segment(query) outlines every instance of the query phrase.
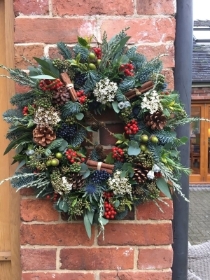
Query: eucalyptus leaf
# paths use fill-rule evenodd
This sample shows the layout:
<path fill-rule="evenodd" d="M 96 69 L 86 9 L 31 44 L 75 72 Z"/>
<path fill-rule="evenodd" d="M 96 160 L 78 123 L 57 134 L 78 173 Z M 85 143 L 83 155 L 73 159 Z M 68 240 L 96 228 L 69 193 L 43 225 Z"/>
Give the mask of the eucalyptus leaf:
<path fill-rule="evenodd" d="M 82 113 L 77 113 L 75 116 L 77 120 L 82 120 L 84 118 L 84 114 Z"/>
<path fill-rule="evenodd" d="M 53 80 L 56 78 L 49 75 L 37 75 L 35 76 L 31 76 L 32 79 L 48 79 Z"/>
<path fill-rule="evenodd" d="M 92 226 L 93 222 L 94 212 L 92 211 L 88 211 L 87 214 L 89 220 Z"/>
<path fill-rule="evenodd" d="M 86 231 L 87 234 L 90 239 L 91 237 L 91 224 L 87 214 L 88 213 L 84 214 L 84 224 Z"/>
<path fill-rule="evenodd" d="M 22 167 L 26 164 L 26 160 L 22 160 L 17 167 L 15 171 L 16 172 Z"/>
<path fill-rule="evenodd" d="M 166 181 L 162 178 L 158 178 L 156 181 L 157 186 L 161 192 L 162 192 L 169 198 L 171 198 L 171 195 L 169 187 Z"/>
<path fill-rule="evenodd" d="M 68 212 L 68 205 L 66 201 L 61 200 L 59 203 L 59 209 L 64 212 Z"/>
<path fill-rule="evenodd" d="M 120 112 L 120 110 L 118 106 L 118 102 L 114 101 L 113 103 L 112 101 L 112 106 L 115 112 L 118 113 Z"/>
<path fill-rule="evenodd" d="M 133 155 L 135 156 L 139 154 L 141 150 L 139 146 L 138 142 L 137 142 L 133 140 L 132 139 L 129 143 L 128 151 L 128 155 Z"/>

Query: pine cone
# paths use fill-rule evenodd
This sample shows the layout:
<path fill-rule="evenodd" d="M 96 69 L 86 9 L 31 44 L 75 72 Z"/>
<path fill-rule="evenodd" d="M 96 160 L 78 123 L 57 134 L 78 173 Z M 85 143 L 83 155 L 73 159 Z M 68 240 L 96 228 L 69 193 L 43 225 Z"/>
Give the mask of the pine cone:
<path fill-rule="evenodd" d="M 146 181 L 147 179 L 147 174 L 149 171 L 149 169 L 145 168 L 141 165 L 139 163 L 139 166 L 135 168 L 134 167 L 134 172 L 133 179 L 139 184 L 140 184 Z"/>
<path fill-rule="evenodd" d="M 62 86 L 64 87 L 60 87 L 56 92 L 55 90 L 52 96 L 52 103 L 55 105 L 63 105 L 68 101 L 70 100 L 70 96 L 68 91 L 66 87 Z"/>
<path fill-rule="evenodd" d="M 83 175 L 81 175 L 78 173 L 71 173 L 71 177 L 68 177 L 68 181 L 71 185 L 72 183 L 72 189 L 75 190 L 80 189 L 82 188 L 84 184 L 84 180 L 82 176 Z"/>
<path fill-rule="evenodd" d="M 33 139 L 35 143 L 44 147 L 47 145 L 49 145 L 52 141 L 56 139 L 56 134 L 50 126 L 42 126 L 38 125 L 33 131 Z"/>
<path fill-rule="evenodd" d="M 144 118 L 145 124 L 153 130 L 157 129 L 158 130 L 162 130 L 164 127 L 166 123 L 166 118 L 162 112 L 160 111 L 156 111 L 156 112 L 152 114 L 148 113 L 146 114 Z"/>

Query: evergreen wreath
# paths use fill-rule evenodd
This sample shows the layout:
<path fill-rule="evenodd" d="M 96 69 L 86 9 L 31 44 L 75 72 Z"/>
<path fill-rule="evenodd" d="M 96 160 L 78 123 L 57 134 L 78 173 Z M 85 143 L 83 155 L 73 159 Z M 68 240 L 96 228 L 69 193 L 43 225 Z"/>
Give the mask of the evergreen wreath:
<path fill-rule="evenodd" d="M 189 170 L 180 164 L 180 154 L 177 148 L 188 140 L 184 137 L 180 139 L 176 136 L 175 127 L 187 123 L 189 119 L 181 103 L 177 92 L 167 90 L 166 78 L 161 74 L 162 66 L 159 56 L 149 61 L 133 47 L 128 48 L 126 44 L 130 38 L 124 30 L 108 41 L 105 32 L 101 44 L 97 43 L 93 46 L 90 38 L 78 37 L 78 42 L 71 51 L 66 44 L 61 42 L 56 45 L 64 59 L 35 58 L 38 67 L 31 64 L 29 68 L 29 74 L 19 69 L 12 69 L 0 65 L 10 73 L 9 77 L 19 84 L 31 87 L 28 92 L 14 95 L 11 99 L 11 104 L 17 107 L 6 111 L 3 115 L 4 120 L 9 123 L 10 127 L 6 136 L 10 143 L 5 151 L 5 155 L 13 148 L 16 152 L 12 163 L 20 163 L 13 177 L 4 180 L 11 180 L 12 186 L 18 190 L 25 188 L 33 188 L 38 198 L 44 198 L 51 199 L 57 211 L 67 213 L 70 220 L 83 217 L 86 230 L 89 238 L 91 234 L 91 224 L 99 224 L 101 232 L 109 220 L 124 218 L 131 209 L 139 204 L 147 201 L 160 199 L 160 192 L 171 198 L 171 191 L 175 190 L 183 197 L 179 182 L 180 176 L 183 172 L 189 175 Z M 112 109 L 124 123 L 124 133 L 115 134 L 110 131 L 104 122 L 98 120 L 98 114 L 105 114 Z M 107 130 L 116 140 L 115 145 L 108 154 L 100 143 L 93 143 L 89 135 L 93 132 L 98 131 L 102 127 Z M 87 142 L 93 149 L 87 148 Z"/>

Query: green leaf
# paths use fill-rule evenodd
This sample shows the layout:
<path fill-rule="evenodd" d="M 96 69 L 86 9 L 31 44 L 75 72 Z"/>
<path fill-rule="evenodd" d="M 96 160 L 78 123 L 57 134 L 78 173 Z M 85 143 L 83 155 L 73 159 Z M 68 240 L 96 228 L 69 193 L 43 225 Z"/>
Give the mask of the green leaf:
<path fill-rule="evenodd" d="M 26 138 L 30 136 L 31 138 L 31 132 L 26 132 L 28 133 L 25 133 L 20 137 L 19 138 L 12 141 L 10 143 L 7 147 L 4 153 L 4 155 L 6 154 L 18 144 L 20 143 Z"/>
<path fill-rule="evenodd" d="M 51 150 L 47 148 L 46 150 L 45 148 L 45 152 L 44 152 L 46 156 L 50 156 L 52 152 L 51 151 Z"/>
<path fill-rule="evenodd" d="M 77 120 L 82 120 L 84 116 L 84 114 L 82 113 L 77 113 L 75 116 Z"/>
<path fill-rule="evenodd" d="M 124 135 L 125 134 L 114 134 L 113 136 L 117 139 L 123 141 L 127 140 L 126 139 Z"/>
<path fill-rule="evenodd" d="M 119 207 L 120 203 L 119 199 L 118 201 L 117 199 L 114 203 L 114 206 L 115 208 Z"/>
<path fill-rule="evenodd" d="M 83 177 L 84 180 L 86 178 L 90 175 L 90 171 L 88 167 L 85 163 L 83 163 L 80 165 L 81 167 L 80 173 Z"/>
<path fill-rule="evenodd" d="M 82 46 L 87 48 L 89 45 L 89 43 L 87 42 L 88 41 L 81 37 L 78 37 L 78 43 Z"/>
<path fill-rule="evenodd" d="M 25 165 L 26 161 L 27 160 L 22 160 L 17 167 L 15 171 L 16 172 L 22 167 Z"/>
<path fill-rule="evenodd" d="M 133 155 L 135 156 L 139 154 L 141 150 L 140 150 L 138 142 L 137 142 L 133 140 L 132 139 L 129 143 L 128 151 L 128 155 Z"/>
<path fill-rule="evenodd" d="M 186 144 L 188 142 L 189 138 L 185 136 L 184 136 L 179 139 L 183 144 Z"/>
<path fill-rule="evenodd" d="M 114 162 L 114 160 L 112 156 L 112 153 L 109 153 L 106 157 L 105 162 L 108 164 L 113 164 Z"/>
<path fill-rule="evenodd" d="M 49 75 L 37 75 L 35 76 L 29 76 L 33 79 L 49 79 L 53 80 L 56 78 Z"/>
<path fill-rule="evenodd" d="M 68 205 L 66 201 L 61 200 L 59 203 L 59 209 L 64 212 L 68 212 Z"/>
<path fill-rule="evenodd" d="M 35 60 L 41 65 L 42 71 L 44 74 L 49 75 L 55 78 L 59 78 L 60 75 L 58 69 L 51 63 L 53 62 L 49 60 L 45 60 L 38 58 L 34 57 Z"/>
<path fill-rule="evenodd" d="M 84 224 L 86 231 L 87 234 L 90 239 L 91 237 L 91 224 L 87 214 L 85 214 L 84 217 Z"/>
<path fill-rule="evenodd" d="M 88 132 L 94 132 L 94 130 L 92 130 L 91 126 L 87 126 L 86 129 Z"/>
<path fill-rule="evenodd" d="M 125 170 L 123 171 L 121 171 L 120 176 L 120 178 L 122 178 L 126 177 L 127 173 L 127 171 Z"/>
<path fill-rule="evenodd" d="M 162 192 L 169 198 L 171 198 L 171 195 L 169 187 L 165 180 L 162 178 L 158 178 L 156 181 L 157 186 L 161 192 Z"/>
<path fill-rule="evenodd" d="M 120 112 L 120 110 L 118 106 L 118 102 L 114 101 L 113 103 L 112 101 L 112 106 L 115 112 L 118 113 Z"/>
<path fill-rule="evenodd" d="M 92 211 L 88 211 L 87 214 L 89 220 L 91 225 L 93 224 L 93 222 L 94 212 Z"/>
<path fill-rule="evenodd" d="M 125 64 L 129 62 L 129 59 L 127 55 L 122 55 L 120 59 L 120 64 Z"/>

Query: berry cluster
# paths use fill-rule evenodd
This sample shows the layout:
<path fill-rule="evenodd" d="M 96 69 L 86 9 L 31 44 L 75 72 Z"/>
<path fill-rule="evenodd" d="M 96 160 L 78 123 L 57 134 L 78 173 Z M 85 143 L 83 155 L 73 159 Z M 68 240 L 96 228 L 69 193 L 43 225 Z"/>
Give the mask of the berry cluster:
<path fill-rule="evenodd" d="M 100 184 L 102 182 L 107 180 L 110 176 L 110 174 L 106 171 L 102 170 L 98 171 L 100 170 L 96 170 L 96 172 L 95 170 L 91 176 L 91 179 L 94 184 Z"/>
<path fill-rule="evenodd" d="M 61 127 L 59 128 L 58 129 L 56 134 L 57 136 L 57 138 L 62 138 L 68 142 L 76 135 L 77 130 L 77 126 L 75 124 L 69 125 L 66 123 L 62 123 Z"/>
<path fill-rule="evenodd" d="M 104 204 L 104 217 L 107 219 L 114 219 L 117 213 L 114 208 L 112 204 L 109 201 L 109 200 L 113 195 L 113 193 L 107 192 L 108 193 L 104 193 L 104 195 L 103 195 L 105 199 Z"/>
<path fill-rule="evenodd" d="M 84 90 L 81 90 L 77 91 L 77 93 L 78 101 L 82 104 L 84 104 L 86 102 L 87 98 L 87 97 L 84 92 Z"/>
<path fill-rule="evenodd" d="M 62 85 L 63 87 L 63 83 L 60 80 L 60 79 L 51 80 L 45 79 L 43 80 L 41 80 L 39 84 L 40 89 L 44 91 L 53 90 L 58 90 Z"/>
<path fill-rule="evenodd" d="M 84 162 L 85 160 L 85 158 L 83 156 L 72 149 L 67 149 L 65 153 L 67 158 L 69 162 L 73 164 L 73 163 L 80 162 Z"/>
<path fill-rule="evenodd" d="M 122 162 L 124 159 L 124 153 L 123 149 L 117 147 L 113 147 L 112 150 L 112 157 L 118 161 Z"/>
<path fill-rule="evenodd" d="M 25 106 L 22 111 L 22 112 L 24 116 L 28 115 L 29 111 L 27 106 Z"/>
<path fill-rule="evenodd" d="M 46 197 L 47 199 L 51 199 L 55 202 L 59 199 L 60 195 L 59 194 L 54 192 L 53 195 L 54 196 L 47 195 Z"/>
<path fill-rule="evenodd" d="M 126 124 L 125 129 L 126 134 L 130 135 L 131 134 L 135 134 L 137 133 L 139 129 L 137 123 L 137 121 L 136 120 L 132 120 Z"/>
<path fill-rule="evenodd" d="M 132 76 L 134 75 L 133 71 L 134 69 L 134 65 L 130 63 L 125 63 L 127 64 L 122 64 L 119 69 L 121 71 L 127 76 Z"/>
<path fill-rule="evenodd" d="M 102 52 L 101 54 L 101 49 L 97 47 L 94 47 L 92 48 L 96 55 L 97 59 L 101 59 Z"/>

